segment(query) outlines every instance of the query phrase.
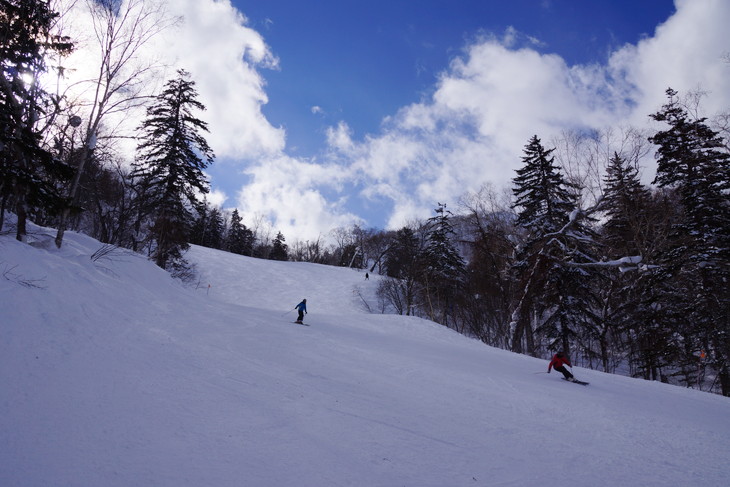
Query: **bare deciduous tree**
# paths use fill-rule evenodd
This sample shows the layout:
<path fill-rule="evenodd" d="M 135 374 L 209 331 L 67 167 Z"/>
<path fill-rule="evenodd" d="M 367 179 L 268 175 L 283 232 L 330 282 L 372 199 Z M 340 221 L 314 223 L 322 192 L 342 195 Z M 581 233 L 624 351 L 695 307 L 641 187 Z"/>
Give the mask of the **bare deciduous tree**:
<path fill-rule="evenodd" d="M 155 60 L 141 61 L 141 49 L 156 35 L 176 21 L 168 16 L 163 3 L 157 0 L 130 0 L 123 2 L 111 0 L 85 0 L 84 5 L 90 15 L 91 25 L 98 48 L 98 69 L 96 78 L 80 82 L 92 86 L 90 95 L 84 104 L 85 129 L 76 172 L 68 192 L 69 205 L 64 208 L 59 221 L 56 245 L 61 247 L 72 202 L 77 196 L 81 176 L 95 146 L 103 123 L 112 115 L 126 114 L 145 105 L 152 95 L 147 82 L 160 65 Z"/>
<path fill-rule="evenodd" d="M 648 135 L 640 130 L 632 127 L 622 127 L 618 129 L 610 128 L 587 132 L 565 131 L 551 142 L 556 147 L 555 158 L 563 170 L 569 182 L 583 188 L 581 196 L 581 207 L 585 208 L 594 205 L 598 201 L 604 190 L 603 181 L 609 162 L 614 153 L 618 153 L 624 159 L 638 168 L 639 162 L 649 154 L 650 146 L 647 140 Z"/>

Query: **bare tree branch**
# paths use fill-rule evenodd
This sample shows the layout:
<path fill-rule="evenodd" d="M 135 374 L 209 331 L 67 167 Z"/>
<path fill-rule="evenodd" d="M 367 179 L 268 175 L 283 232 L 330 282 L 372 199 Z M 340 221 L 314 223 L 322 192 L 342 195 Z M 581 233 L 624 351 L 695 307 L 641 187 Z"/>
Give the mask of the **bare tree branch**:
<path fill-rule="evenodd" d="M 99 61 L 97 78 L 91 82 L 95 85 L 91 103 L 86 105 L 89 111 L 85 114 L 86 122 L 86 129 L 80 157 L 75 176 L 71 184 L 68 197 L 71 203 L 77 196 L 80 180 L 87 161 L 96 145 L 98 134 L 104 120 L 113 114 L 126 112 L 143 106 L 153 93 L 145 93 L 147 76 L 161 66 L 155 61 L 141 62 L 138 56 L 143 46 L 159 33 L 177 21 L 167 14 L 164 3 L 158 0 L 130 0 L 119 5 L 115 2 L 101 2 L 94 0 L 85 0 L 85 5 L 91 15 L 92 26 L 99 48 Z M 55 244 L 61 247 L 69 213 L 71 208 L 69 204 L 62 212 Z"/>

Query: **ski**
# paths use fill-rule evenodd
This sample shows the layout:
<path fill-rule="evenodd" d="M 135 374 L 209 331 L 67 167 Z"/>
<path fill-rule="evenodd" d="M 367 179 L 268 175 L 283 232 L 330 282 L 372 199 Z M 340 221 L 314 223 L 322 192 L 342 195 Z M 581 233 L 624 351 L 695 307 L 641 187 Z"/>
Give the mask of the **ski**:
<path fill-rule="evenodd" d="M 589 382 L 581 381 L 576 379 L 570 380 L 563 377 L 562 380 L 563 380 L 586 386 L 589 385 Z"/>
<path fill-rule="evenodd" d="M 291 323 L 296 324 L 304 326 L 309 326 L 311 325 L 302 322 L 298 322 L 296 321 Z"/>

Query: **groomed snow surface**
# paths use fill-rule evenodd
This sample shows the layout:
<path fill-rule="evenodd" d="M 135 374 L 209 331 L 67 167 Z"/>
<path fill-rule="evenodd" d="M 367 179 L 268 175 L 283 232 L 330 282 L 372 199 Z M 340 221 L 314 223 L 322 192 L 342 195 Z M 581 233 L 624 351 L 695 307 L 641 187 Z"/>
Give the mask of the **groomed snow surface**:
<path fill-rule="evenodd" d="M 368 313 L 366 303 L 375 311 L 377 275 L 366 281 L 362 272 L 319 265 L 258 260 L 194 246 L 186 257 L 198 267 L 198 285 L 184 286 L 140 256 L 120 250 L 94 261 L 90 257 L 102 244 L 70 231 L 61 250 L 54 248 L 51 229 L 36 229 L 30 246 L 5 235 L 0 242 L 0 487 L 71 486 L 107 487 L 340 486 L 730 486 L 730 399 L 709 393 L 575 368 L 576 377 L 592 383 L 586 387 L 562 381 L 558 373 L 546 374 L 547 361 L 497 350 L 423 319 Z M 294 324 L 296 303 L 307 297 L 309 327 Z"/>

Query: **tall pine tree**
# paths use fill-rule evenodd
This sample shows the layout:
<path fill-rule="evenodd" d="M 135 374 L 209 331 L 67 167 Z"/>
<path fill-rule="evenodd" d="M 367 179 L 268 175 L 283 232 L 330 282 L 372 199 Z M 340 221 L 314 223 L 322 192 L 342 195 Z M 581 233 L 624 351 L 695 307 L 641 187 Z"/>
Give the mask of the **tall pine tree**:
<path fill-rule="evenodd" d="M 523 166 L 516 171 L 517 175 L 513 180 L 513 193 L 515 197 L 513 208 L 519 208 L 516 224 L 526 229 L 534 237 L 556 232 L 568 222 L 568 217 L 575 207 L 575 195 L 570 192 L 577 189 L 566 181 L 555 161 L 553 153 L 555 149 L 545 149 L 539 138 L 535 134 L 524 149 L 522 158 Z"/>
<path fill-rule="evenodd" d="M 606 215 L 606 221 L 602 228 L 603 243 L 608 249 L 609 257 L 614 258 L 643 255 L 647 246 L 647 234 L 652 225 L 648 218 L 647 209 L 651 196 L 649 190 L 641 184 L 637 169 L 618 154 L 614 153 L 606 170 L 603 205 Z"/>
<path fill-rule="evenodd" d="M 677 99 L 677 92 L 669 88 L 666 93 L 670 100 L 652 118 L 669 126 L 648 139 L 658 146 L 656 185 L 676 190 L 684 216 L 674 225 L 672 249 L 664 256 L 662 270 L 664 279 L 671 279 L 676 288 L 687 290 L 681 294 L 686 298 L 681 309 L 675 308 L 676 332 L 695 342 L 685 345 L 689 352 L 697 355 L 707 347 L 710 359 L 718 371 L 723 394 L 730 397 L 730 290 L 730 180 L 730 158 L 723 139 L 707 125 L 704 118 L 692 119 Z"/>
<path fill-rule="evenodd" d="M 650 285 L 646 276 L 635 269 L 631 272 L 620 272 L 614 266 L 602 271 L 603 278 L 599 290 L 601 305 L 594 335 L 599 345 L 600 360 L 604 371 L 612 371 L 612 363 L 619 361 L 621 357 L 611 356 L 621 350 L 624 337 L 629 337 L 628 344 L 635 363 L 643 363 L 642 369 L 649 370 L 656 362 L 652 359 L 646 361 L 641 358 L 655 356 L 640 349 L 644 346 L 658 343 L 660 338 L 656 328 L 659 323 L 643 312 L 645 304 L 655 299 L 654 286 Z M 637 168 L 615 152 L 608 165 L 604 179 L 605 187 L 602 204 L 605 215 L 605 222 L 601 229 L 600 241 L 605 256 L 612 260 L 640 256 L 645 262 L 653 259 L 653 227 L 660 222 L 651 212 L 651 192 L 640 183 Z M 649 340 L 650 334 L 655 337 L 656 341 Z M 643 319 L 636 318 L 643 313 Z"/>
<path fill-rule="evenodd" d="M 288 246 L 285 242 L 285 238 L 281 232 L 278 232 L 276 236 L 272 242 L 272 248 L 269 257 L 270 260 L 288 261 Z"/>
<path fill-rule="evenodd" d="M 254 238 L 253 232 L 244 225 L 237 209 L 234 209 L 231 215 L 229 229 L 226 238 L 225 247 L 228 252 L 249 256 L 253 254 Z"/>
<path fill-rule="evenodd" d="M 205 110 L 205 106 L 196 99 L 198 95 L 188 73 L 179 69 L 178 77 L 168 82 L 154 105 L 147 110 L 147 117 L 142 125 L 142 141 L 138 146 L 138 157 L 134 164 L 133 176 L 145 190 L 141 193 L 148 196 L 142 204 L 148 208 L 153 220 L 151 230 L 155 243 L 153 257 L 157 265 L 164 268 L 182 258 L 182 252 L 188 248 L 188 239 L 193 218 L 191 209 L 199 204 L 198 193 L 208 193 L 208 184 L 203 171 L 214 159 L 214 155 L 201 132 L 208 132 L 207 124 L 193 114 L 193 110 Z"/>
<path fill-rule="evenodd" d="M 463 282 L 465 263 L 453 241 L 455 233 L 450 220 L 451 213 L 446 209 L 446 205 L 439 203 L 435 211 L 436 215 L 427 221 L 426 226 L 428 230 L 426 244 L 422 257 L 422 266 L 423 270 L 422 279 L 423 289 L 431 318 L 448 327 L 448 317 L 453 311 L 457 295 Z"/>
<path fill-rule="evenodd" d="M 533 136 L 524 150 L 523 167 L 517 170 L 517 177 L 513 179 L 514 208 L 518 210 L 516 222 L 525 232 L 525 241 L 517 253 L 514 270 L 518 284 L 518 298 L 512 320 L 512 347 L 514 351 L 537 354 L 533 336 L 533 330 L 541 333 L 550 340 L 548 348 L 561 349 L 569 354 L 571 345 L 579 340 L 581 332 L 588 328 L 588 323 L 595 320 L 593 313 L 596 303 L 589 284 L 592 271 L 571 264 L 592 261 L 590 256 L 593 236 L 582 220 L 576 204 L 578 188 L 566 181 L 552 155 L 553 149 L 545 149 L 537 136 Z M 537 326 L 533 329 L 532 318 Z"/>
<path fill-rule="evenodd" d="M 191 243 L 214 249 L 222 249 L 224 244 L 225 224 L 222 212 L 216 207 L 211 208 L 206 200 L 197 209 L 198 216 L 195 220 L 192 226 L 189 241 Z"/>

